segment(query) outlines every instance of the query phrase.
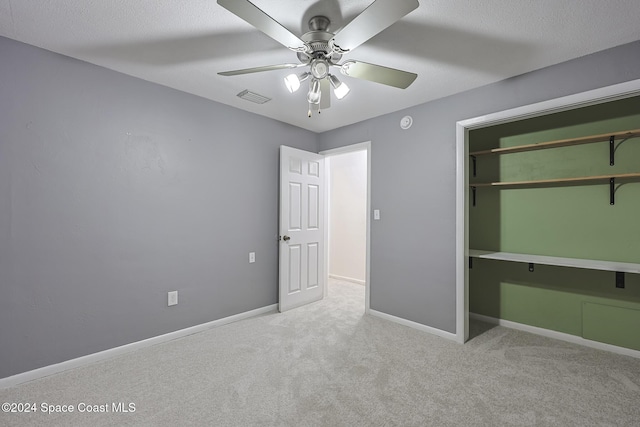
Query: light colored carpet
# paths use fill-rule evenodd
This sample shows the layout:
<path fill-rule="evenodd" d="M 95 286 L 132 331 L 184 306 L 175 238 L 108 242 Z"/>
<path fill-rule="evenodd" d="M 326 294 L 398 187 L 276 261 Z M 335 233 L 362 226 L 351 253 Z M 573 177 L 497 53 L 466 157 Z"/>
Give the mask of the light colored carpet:
<path fill-rule="evenodd" d="M 35 402 L 39 411 L 34 414 L 0 414 L 0 426 L 46 425 L 97 426 L 107 425 L 294 426 L 629 426 L 640 426 L 640 360 L 481 323 L 472 323 L 474 339 L 463 345 L 364 314 L 364 286 L 334 281 L 328 299 L 284 314 L 270 314 L 234 323 L 1 391 L 0 402 Z M 135 413 L 77 413 L 79 403 L 111 406 L 113 402 L 135 403 Z M 77 412 L 64 414 L 41 414 L 40 404 L 74 404 Z"/>

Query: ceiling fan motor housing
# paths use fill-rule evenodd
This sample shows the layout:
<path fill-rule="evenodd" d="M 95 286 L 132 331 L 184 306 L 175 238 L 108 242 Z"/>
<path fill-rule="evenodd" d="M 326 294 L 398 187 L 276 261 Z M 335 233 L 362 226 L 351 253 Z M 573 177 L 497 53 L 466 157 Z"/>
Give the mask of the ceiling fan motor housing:
<path fill-rule="evenodd" d="M 342 58 L 341 54 L 332 51 L 329 46 L 329 42 L 335 35 L 327 30 L 331 22 L 327 17 L 321 16 L 317 16 L 310 19 L 309 24 L 310 31 L 299 38 L 309 46 L 311 53 L 301 52 L 297 53 L 298 59 L 302 62 L 308 62 L 309 58 L 314 59 L 320 58 L 327 60 L 329 64 L 335 64 Z"/>
<path fill-rule="evenodd" d="M 310 31 L 320 31 L 324 32 L 328 31 L 331 22 L 328 17 L 322 16 L 314 16 L 309 20 L 308 24 Z"/>

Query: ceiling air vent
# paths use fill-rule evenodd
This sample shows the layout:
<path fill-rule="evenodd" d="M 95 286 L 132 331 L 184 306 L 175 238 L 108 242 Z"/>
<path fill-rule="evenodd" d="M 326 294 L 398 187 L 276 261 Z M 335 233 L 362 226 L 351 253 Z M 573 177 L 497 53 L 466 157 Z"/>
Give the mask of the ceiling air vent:
<path fill-rule="evenodd" d="M 243 91 L 237 94 L 237 96 L 243 99 L 259 104 L 263 104 L 271 100 L 271 98 L 266 97 L 248 90 L 243 90 Z"/>

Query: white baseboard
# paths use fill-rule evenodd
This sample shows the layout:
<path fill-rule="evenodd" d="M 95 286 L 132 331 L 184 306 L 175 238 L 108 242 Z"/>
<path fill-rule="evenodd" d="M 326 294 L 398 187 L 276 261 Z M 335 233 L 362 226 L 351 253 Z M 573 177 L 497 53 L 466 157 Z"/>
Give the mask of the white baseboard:
<path fill-rule="evenodd" d="M 434 335 L 455 341 L 457 341 L 457 337 L 456 334 L 447 332 L 439 329 L 435 328 L 405 319 L 370 309 L 369 312 L 372 316 L 378 317 L 383 319 L 419 330 Z"/>
<path fill-rule="evenodd" d="M 147 347 L 180 338 L 220 326 L 267 313 L 277 311 L 277 304 L 272 305 L 241 313 L 235 315 L 187 328 L 139 341 L 58 363 L 0 379 L 0 390 L 45 377 L 71 369 L 84 366 Z"/>
<path fill-rule="evenodd" d="M 469 318 L 505 327 L 535 334 L 568 342 L 627 356 L 636 358 L 640 358 L 640 351 L 586 339 L 578 336 L 551 330 L 501 319 L 491 317 L 469 312 Z"/>
<path fill-rule="evenodd" d="M 365 285 L 365 280 L 362 280 L 349 277 L 332 274 L 329 274 L 329 278 L 332 278 L 337 280 L 346 281 L 362 285 Z"/>

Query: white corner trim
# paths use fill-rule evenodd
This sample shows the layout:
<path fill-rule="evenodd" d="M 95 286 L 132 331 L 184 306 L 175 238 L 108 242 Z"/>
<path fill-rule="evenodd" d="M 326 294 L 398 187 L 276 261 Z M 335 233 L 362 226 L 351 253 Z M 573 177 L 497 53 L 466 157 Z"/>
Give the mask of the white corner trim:
<path fill-rule="evenodd" d="M 636 350 L 604 343 L 583 338 L 578 336 L 556 331 L 515 322 L 491 317 L 474 313 L 469 313 L 470 318 L 488 323 L 547 337 L 600 350 L 608 351 L 614 353 L 636 358 L 640 358 L 640 351 Z"/>
<path fill-rule="evenodd" d="M 369 314 L 376 317 L 406 326 L 434 335 L 448 339 L 453 341 L 457 341 L 456 333 L 455 334 L 412 321 L 370 309 Z"/>
<path fill-rule="evenodd" d="M 459 121 L 456 126 L 456 139 L 457 143 L 456 150 L 456 220 L 455 243 L 456 247 L 455 264 L 456 296 L 456 341 L 463 344 L 467 341 L 469 336 L 468 315 L 469 300 L 468 295 L 468 276 L 466 266 L 468 247 L 468 205 L 467 207 L 469 177 L 466 171 L 468 164 L 467 160 L 468 156 L 468 131 Z"/>
<path fill-rule="evenodd" d="M 84 366 L 125 354 L 133 351 L 170 341 L 217 327 L 249 318 L 268 313 L 277 311 L 278 304 L 274 304 L 235 315 L 198 325 L 139 341 L 69 360 L 0 379 L 0 389 L 4 389 L 72 369 Z"/>

